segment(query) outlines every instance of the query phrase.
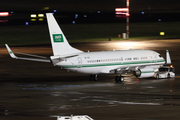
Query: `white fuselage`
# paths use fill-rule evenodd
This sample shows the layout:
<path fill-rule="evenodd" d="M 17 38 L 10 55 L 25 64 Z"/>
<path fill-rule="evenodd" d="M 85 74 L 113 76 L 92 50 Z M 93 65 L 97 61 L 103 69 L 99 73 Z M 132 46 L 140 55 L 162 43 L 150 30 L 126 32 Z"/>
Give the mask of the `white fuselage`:
<path fill-rule="evenodd" d="M 165 63 L 165 60 L 160 55 L 160 54 L 154 51 L 148 50 L 135 50 L 131 49 L 133 50 L 125 50 L 111 51 L 93 52 L 89 52 L 81 53 L 74 57 L 66 58 L 63 61 L 56 63 L 57 66 L 76 72 L 91 74 L 99 74 L 103 73 L 105 74 L 109 74 L 111 70 L 116 69 L 126 68 L 130 67 L 129 68 L 141 66 L 149 66 L 154 68 L 155 69 L 156 69 L 161 65 Z"/>

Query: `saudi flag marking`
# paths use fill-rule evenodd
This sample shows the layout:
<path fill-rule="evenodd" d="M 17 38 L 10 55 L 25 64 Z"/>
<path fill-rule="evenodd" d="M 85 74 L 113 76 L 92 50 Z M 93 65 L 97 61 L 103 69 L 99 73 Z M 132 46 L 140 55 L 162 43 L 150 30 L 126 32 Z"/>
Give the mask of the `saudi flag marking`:
<path fill-rule="evenodd" d="M 61 34 L 53 34 L 53 39 L 55 43 L 60 42 L 64 42 L 63 37 L 63 35 Z"/>

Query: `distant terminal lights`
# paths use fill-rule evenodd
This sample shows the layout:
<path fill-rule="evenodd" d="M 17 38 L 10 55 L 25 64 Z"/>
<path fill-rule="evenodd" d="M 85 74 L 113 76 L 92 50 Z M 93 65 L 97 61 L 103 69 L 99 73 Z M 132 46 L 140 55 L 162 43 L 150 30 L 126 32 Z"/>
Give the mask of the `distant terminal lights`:
<path fill-rule="evenodd" d="M 44 14 L 38 14 L 38 17 L 44 17 Z"/>
<path fill-rule="evenodd" d="M 33 18 L 37 18 L 37 16 L 40 17 L 44 17 L 44 14 L 37 14 L 39 15 L 35 14 L 31 14 L 30 17 Z"/>
<path fill-rule="evenodd" d="M 43 17 L 44 19 L 44 14 L 31 14 L 30 17 L 31 17 L 31 21 L 37 21 L 36 18 L 38 18 L 38 21 L 43 21 L 44 20 Z"/>
<path fill-rule="evenodd" d="M 0 18 L 1 16 L 6 17 L 4 16 L 9 16 L 9 12 L 0 12 Z"/>
<path fill-rule="evenodd" d="M 129 9 L 127 8 L 115 8 L 115 14 L 117 15 L 122 15 L 128 17 L 130 16 L 129 11 Z M 120 17 L 121 17 L 122 16 L 120 16 Z"/>

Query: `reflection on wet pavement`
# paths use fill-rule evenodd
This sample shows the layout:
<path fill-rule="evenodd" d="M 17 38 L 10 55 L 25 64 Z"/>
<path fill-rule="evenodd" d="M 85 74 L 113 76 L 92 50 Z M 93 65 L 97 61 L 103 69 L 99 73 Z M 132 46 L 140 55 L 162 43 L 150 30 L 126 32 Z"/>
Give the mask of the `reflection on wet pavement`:
<path fill-rule="evenodd" d="M 9 120 L 14 117 L 21 116 L 24 120 L 28 117 L 35 117 L 32 119 L 43 119 L 41 118 L 57 119 L 49 117 L 55 115 L 85 114 L 88 114 L 95 118 L 99 118 L 97 113 L 101 113 L 105 109 L 109 109 L 109 114 L 117 111 L 117 106 L 120 110 L 128 107 L 129 109 L 140 110 L 144 107 L 148 109 L 140 112 L 145 115 L 148 110 L 157 110 L 153 106 L 159 106 L 158 109 L 163 109 L 163 106 L 166 106 L 166 109 L 177 106 L 179 110 L 180 100 L 180 94 L 179 96 L 180 91 L 178 87 L 179 79 L 164 79 L 160 80 L 146 79 L 138 79 L 134 77 L 126 77 L 124 84 L 118 83 L 114 83 L 114 80 L 112 79 L 107 82 L 100 81 L 96 82 L 87 81 L 75 82 L 37 82 L 33 83 L 19 82 L 0 83 L 0 92 L 1 90 L 0 99 L 0 117 Z M 133 118 L 133 116 L 127 116 L 124 118 Z M 129 112 L 126 110 L 120 112 L 124 113 Z M 101 111 L 95 112 L 97 108 Z M 103 117 L 98 119 L 107 119 Z M 91 111 L 94 110 L 95 114 Z M 140 116 L 136 118 L 141 118 Z M 148 118 L 147 116 L 143 118 Z M 175 111 L 176 109 L 172 110 Z"/>

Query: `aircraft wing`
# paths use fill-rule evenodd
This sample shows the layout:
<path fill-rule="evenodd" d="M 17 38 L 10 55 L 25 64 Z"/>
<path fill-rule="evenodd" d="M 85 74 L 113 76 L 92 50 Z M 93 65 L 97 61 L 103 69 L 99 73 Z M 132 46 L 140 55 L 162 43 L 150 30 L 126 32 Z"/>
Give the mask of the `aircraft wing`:
<path fill-rule="evenodd" d="M 139 66 L 132 66 L 126 67 L 128 66 L 120 67 L 116 68 L 118 67 L 114 68 L 111 67 L 103 69 L 100 73 L 106 74 L 113 73 L 111 74 L 116 73 L 126 73 L 130 71 L 135 71 L 139 68 L 143 68 L 147 66 L 148 65 L 143 65 Z"/>
<path fill-rule="evenodd" d="M 11 57 L 15 59 L 27 60 L 32 61 L 45 62 L 51 62 L 50 59 L 45 58 L 47 59 L 44 58 L 46 57 L 43 57 L 35 55 L 26 54 L 22 53 L 17 53 L 20 54 L 31 56 L 42 58 L 44 59 L 33 58 L 19 57 L 18 57 L 15 55 L 7 44 L 5 44 L 6 47 Z"/>

